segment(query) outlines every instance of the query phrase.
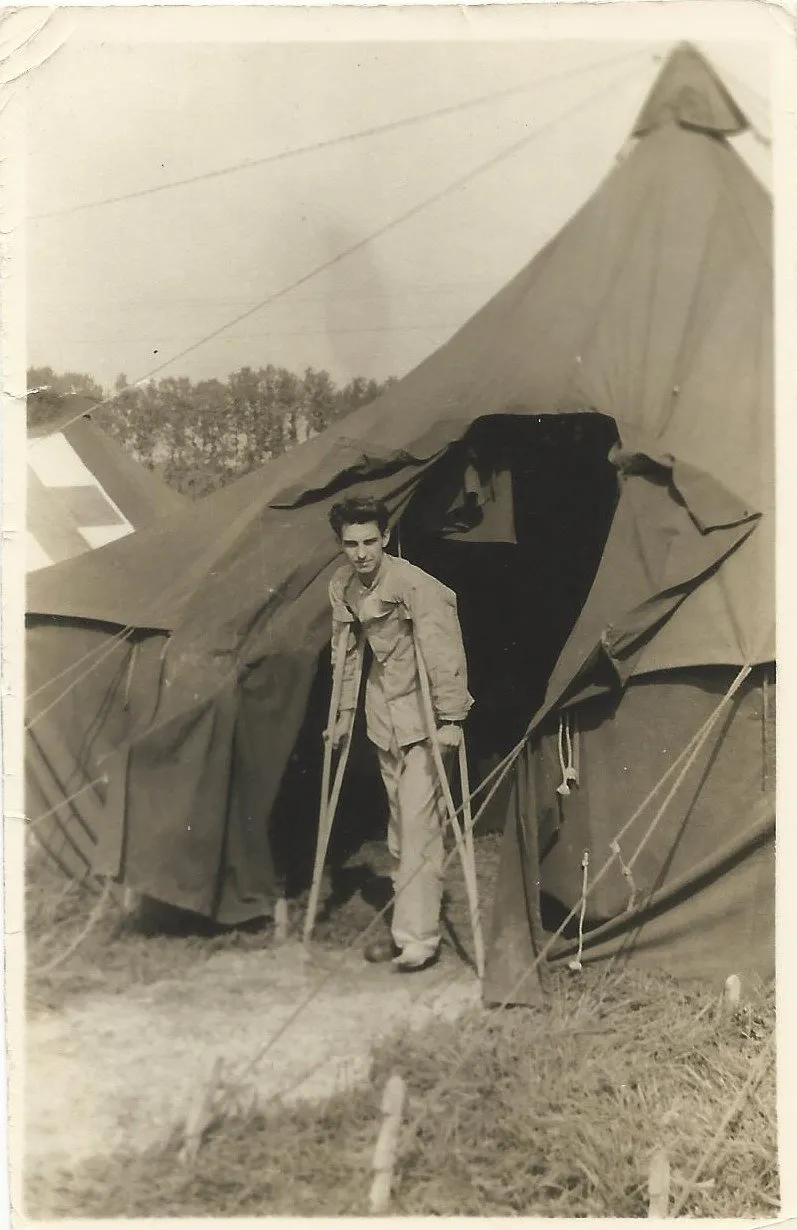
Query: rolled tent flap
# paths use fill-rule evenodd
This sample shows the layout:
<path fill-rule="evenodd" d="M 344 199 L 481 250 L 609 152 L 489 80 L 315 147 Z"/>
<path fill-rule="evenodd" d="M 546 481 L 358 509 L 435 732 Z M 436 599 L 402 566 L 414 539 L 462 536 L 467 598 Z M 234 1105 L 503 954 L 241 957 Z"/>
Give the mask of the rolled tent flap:
<path fill-rule="evenodd" d="M 406 413 L 398 412 L 394 421 L 384 413 L 390 402 L 389 393 L 356 413 L 360 434 L 350 435 L 350 420 L 346 420 L 346 433 L 339 428 L 330 429 L 331 437 L 320 458 L 308 456 L 309 465 L 301 466 L 299 455 L 293 471 L 297 477 L 291 483 L 280 488 L 269 500 L 273 509 L 289 509 L 320 501 L 358 482 L 378 482 L 400 474 L 405 481 L 408 473 L 414 473 L 417 478 L 446 452 L 449 447 L 461 439 L 479 415 L 441 414 L 418 424 Z M 325 440 L 326 432 L 318 440 Z"/>
<path fill-rule="evenodd" d="M 611 459 L 621 473 L 654 473 L 658 470 L 667 476 L 675 494 L 682 499 L 699 530 L 704 533 L 713 529 L 734 527 L 760 515 L 709 473 L 687 462 L 677 459 L 670 454 L 661 452 L 650 446 L 644 449 L 638 441 L 634 447 L 620 446 L 611 451 Z"/>
<path fill-rule="evenodd" d="M 286 509 L 317 499 L 326 494 L 364 480 L 378 479 L 404 469 L 409 465 L 418 464 L 419 460 L 404 449 L 381 449 L 366 442 L 341 436 L 337 440 L 320 466 L 304 481 L 289 486 L 270 502 L 273 508 Z"/>

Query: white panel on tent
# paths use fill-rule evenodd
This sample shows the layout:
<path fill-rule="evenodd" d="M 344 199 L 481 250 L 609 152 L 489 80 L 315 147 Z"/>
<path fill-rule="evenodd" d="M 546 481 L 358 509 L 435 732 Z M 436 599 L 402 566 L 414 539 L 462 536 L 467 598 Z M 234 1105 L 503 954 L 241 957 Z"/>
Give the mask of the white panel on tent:
<path fill-rule="evenodd" d="M 63 434 L 55 433 L 28 443 L 27 570 L 31 572 L 116 540 L 132 532 L 134 528 L 105 490 L 96 476 L 85 464 Z"/>

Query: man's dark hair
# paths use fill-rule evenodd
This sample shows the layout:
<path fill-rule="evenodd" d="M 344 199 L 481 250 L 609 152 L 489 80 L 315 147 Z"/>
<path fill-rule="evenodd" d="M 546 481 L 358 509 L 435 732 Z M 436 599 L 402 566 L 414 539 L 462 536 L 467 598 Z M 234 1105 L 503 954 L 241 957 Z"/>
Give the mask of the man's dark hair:
<path fill-rule="evenodd" d="M 344 525 L 363 524 L 376 521 L 381 535 L 386 532 L 389 522 L 389 512 L 383 501 L 368 497 L 349 497 L 344 500 L 335 504 L 329 512 L 329 523 L 336 536 L 341 539 Z"/>

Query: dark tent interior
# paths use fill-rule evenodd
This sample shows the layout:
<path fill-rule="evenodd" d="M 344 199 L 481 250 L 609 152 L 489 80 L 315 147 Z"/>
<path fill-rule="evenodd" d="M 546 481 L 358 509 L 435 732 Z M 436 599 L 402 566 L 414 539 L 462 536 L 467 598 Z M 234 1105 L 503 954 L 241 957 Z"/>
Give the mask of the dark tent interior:
<path fill-rule="evenodd" d="M 473 787 L 519 740 L 542 701 L 550 673 L 587 597 L 602 554 L 617 501 L 617 473 L 608 456 L 618 437 L 613 419 L 593 413 L 550 416 L 503 415 L 480 419 L 427 473 L 395 527 L 388 547 L 443 581 L 457 593 L 460 619 L 468 661 L 470 690 L 476 702 L 465 729 Z M 308 884 L 316 831 L 323 729 L 326 725 L 331 681 L 327 650 L 321 656 L 305 718 L 271 820 L 274 858 L 288 896 Z M 360 709 L 329 855 L 331 878 L 364 841 L 384 835 L 386 806 L 375 756 L 367 740 Z M 479 827 L 503 828 L 502 796 L 499 792 Z"/>

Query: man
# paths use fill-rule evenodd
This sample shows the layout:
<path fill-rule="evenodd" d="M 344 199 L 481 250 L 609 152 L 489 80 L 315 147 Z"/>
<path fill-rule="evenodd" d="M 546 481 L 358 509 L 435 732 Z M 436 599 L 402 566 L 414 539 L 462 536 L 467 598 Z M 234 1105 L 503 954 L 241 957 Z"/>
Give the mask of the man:
<path fill-rule="evenodd" d="M 443 882 L 445 804 L 433 758 L 420 684 L 416 644 L 428 673 L 438 741 L 445 754 L 462 739 L 461 726 L 473 702 L 467 688 L 467 670 L 455 594 L 421 569 L 384 551 L 389 542 L 388 513 L 384 503 L 365 498 L 350 498 L 333 506 L 328 517 L 348 562 L 334 574 L 328 590 L 332 607 L 333 661 L 342 627 L 352 630 L 344 671 L 340 713 L 332 738 L 336 746 L 350 733 L 357 701 L 357 638 L 364 637 L 374 654 L 366 689 L 365 707 L 368 738 L 376 747 L 389 805 L 388 847 L 395 861 L 392 935 L 369 945 L 364 956 L 371 962 L 391 960 L 398 971 L 422 970 L 437 959 L 440 942 L 440 911 Z"/>

